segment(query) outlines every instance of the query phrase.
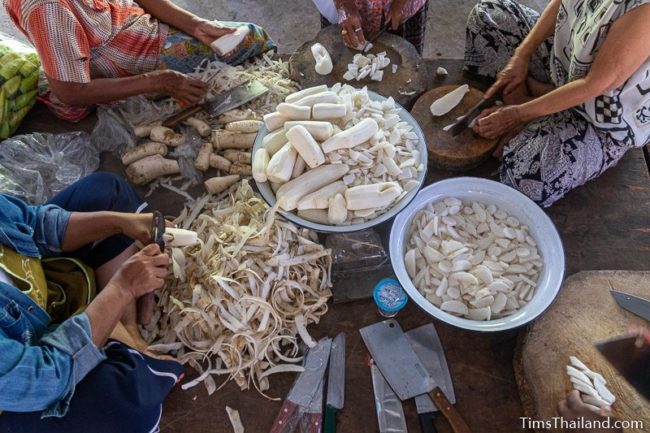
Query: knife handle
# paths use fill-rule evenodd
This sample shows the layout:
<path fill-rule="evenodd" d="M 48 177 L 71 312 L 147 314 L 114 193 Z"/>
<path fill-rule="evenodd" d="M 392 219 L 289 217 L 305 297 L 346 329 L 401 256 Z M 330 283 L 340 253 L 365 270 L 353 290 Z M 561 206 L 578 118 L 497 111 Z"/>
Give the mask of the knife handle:
<path fill-rule="evenodd" d="M 428 412 L 419 414 L 419 418 L 421 430 L 422 433 L 438 433 L 434 423 L 436 416 L 436 412 Z"/>
<path fill-rule="evenodd" d="M 299 421 L 298 417 L 299 415 L 298 406 L 289 400 L 285 400 L 278 414 L 270 431 L 270 433 L 292 433 Z"/>
<path fill-rule="evenodd" d="M 337 409 L 330 406 L 326 406 L 325 410 L 324 423 L 324 433 L 336 433 L 336 419 Z"/>
<path fill-rule="evenodd" d="M 435 387 L 429 394 L 433 402 L 447 420 L 455 433 L 471 433 L 471 430 L 464 420 L 439 387 Z"/>
<path fill-rule="evenodd" d="M 306 413 L 302 416 L 300 424 L 300 431 L 303 433 L 322 433 L 322 413 L 318 413 Z"/>
<path fill-rule="evenodd" d="M 165 127 L 171 128 L 177 125 L 177 124 L 199 112 L 204 108 L 200 104 L 183 110 L 176 114 L 166 119 L 161 125 Z"/>

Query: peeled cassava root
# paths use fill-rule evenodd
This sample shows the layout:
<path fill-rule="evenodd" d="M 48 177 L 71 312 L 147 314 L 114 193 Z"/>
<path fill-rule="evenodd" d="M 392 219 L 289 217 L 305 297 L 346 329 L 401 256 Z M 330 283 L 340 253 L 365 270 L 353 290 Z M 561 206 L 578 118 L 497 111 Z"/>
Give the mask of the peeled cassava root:
<path fill-rule="evenodd" d="M 434 101 L 430 107 L 430 110 L 433 116 L 442 116 L 446 114 L 455 108 L 461 102 L 465 95 L 465 94 L 469 92 L 469 86 L 467 84 L 459 86 L 459 87 Z"/>
<path fill-rule="evenodd" d="M 210 47 L 214 50 L 220 55 L 223 56 L 229 53 L 239 46 L 243 42 L 244 38 L 248 35 L 250 31 L 248 26 L 240 26 L 233 32 L 225 35 L 217 39 L 210 44 Z"/>
<path fill-rule="evenodd" d="M 330 55 L 326 48 L 320 43 L 314 43 L 311 48 L 311 52 L 314 58 L 315 62 L 315 71 L 320 75 L 327 75 L 331 73 L 333 68 L 333 63 Z"/>
<path fill-rule="evenodd" d="M 180 173 L 180 168 L 178 163 L 176 160 L 166 159 L 157 153 L 156 155 L 149 156 L 134 162 L 126 168 L 126 174 L 130 181 L 136 185 L 143 185 L 159 177 Z"/>

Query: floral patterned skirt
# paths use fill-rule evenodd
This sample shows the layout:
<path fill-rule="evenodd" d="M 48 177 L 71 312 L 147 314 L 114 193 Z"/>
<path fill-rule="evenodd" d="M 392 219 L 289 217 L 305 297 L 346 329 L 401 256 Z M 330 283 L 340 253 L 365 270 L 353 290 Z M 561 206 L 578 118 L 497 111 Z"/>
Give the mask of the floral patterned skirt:
<path fill-rule="evenodd" d="M 547 207 L 562 197 L 569 191 L 597 177 L 607 169 L 615 165 L 632 146 L 614 140 L 606 133 L 596 128 L 574 108 L 533 121 L 506 144 L 500 171 L 501 181 L 521 191 L 542 206 Z M 537 12 L 512 0 L 482 0 L 470 14 L 467 25 L 465 57 L 465 69 L 472 73 L 494 79 L 535 24 L 539 16 Z M 546 40 L 532 57 L 529 68 L 529 75 L 538 81 L 550 83 L 550 54 L 552 50 L 552 40 Z"/>

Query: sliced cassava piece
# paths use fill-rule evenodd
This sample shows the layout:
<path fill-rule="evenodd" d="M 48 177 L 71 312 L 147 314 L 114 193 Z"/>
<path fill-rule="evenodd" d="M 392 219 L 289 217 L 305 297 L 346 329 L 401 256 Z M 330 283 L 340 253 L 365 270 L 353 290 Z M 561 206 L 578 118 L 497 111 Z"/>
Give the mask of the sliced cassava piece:
<path fill-rule="evenodd" d="M 442 131 L 444 127 L 455 122 L 457 118 L 465 114 L 477 103 L 483 98 L 483 92 L 471 87 L 459 105 L 444 116 L 436 117 L 432 116 L 430 109 L 431 103 L 459 86 L 457 85 L 445 85 L 428 91 L 419 98 L 414 105 L 411 113 L 421 127 L 427 142 L 429 163 L 431 167 L 447 170 L 463 171 L 471 169 L 479 165 L 490 157 L 496 145 L 496 140 L 485 139 L 477 135 L 469 128 L 454 138 L 449 132 Z"/>
<path fill-rule="evenodd" d="M 458 106 L 469 91 L 469 87 L 467 84 L 463 84 L 451 91 L 435 100 L 431 105 L 430 108 L 432 115 L 438 117 L 443 116 L 451 111 Z"/>
<path fill-rule="evenodd" d="M 144 330 L 144 338 L 151 343 L 150 350 L 171 355 L 198 371 L 198 377 L 182 384 L 184 390 L 203 383 L 209 395 L 215 393 L 223 382 L 234 381 L 242 390 L 254 389 L 270 398 L 285 397 L 276 389 L 270 389 L 270 379 L 275 373 L 303 371 L 301 341 L 310 346 L 315 342 L 309 334 L 310 325 L 317 322 L 327 312 L 331 283 L 330 279 L 331 251 L 320 244 L 316 234 L 268 213 L 268 207 L 245 180 L 218 194 L 200 197 L 185 208 L 175 223 L 180 227 L 194 231 L 198 234 L 199 244 L 171 250 L 172 271 L 160 293 L 154 318 Z"/>
<path fill-rule="evenodd" d="M 593 343 L 627 334 L 629 326 L 647 327 L 646 321 L 620 308 L 610 294 L 611 288 L 645 298 L 650 291 L 650 272 L 618 271 L 585 271 L 572 275 L 566 279 L 558 296 L 548 310 L 534 322 L 520 340 L 514 359 L 515 374 L 526 416 L 536 419 L 549 419 L 557 414 L 555 407 L 573 387 L 565 371 L 567 363 L 579 369 L 571 361 L 571 357 L 576 357 L 591 370 L 602 374 L 606 379 L 608 388 L 617 398 L 612 407 L 616 419 L 643 421 L 646 426 L 650 424 L 650 406 L 599 352 Z M 629 432 L 641 433 L 642 430 L 628 429 Z M 537 433 L 549 433 L 541 428 Z"/>

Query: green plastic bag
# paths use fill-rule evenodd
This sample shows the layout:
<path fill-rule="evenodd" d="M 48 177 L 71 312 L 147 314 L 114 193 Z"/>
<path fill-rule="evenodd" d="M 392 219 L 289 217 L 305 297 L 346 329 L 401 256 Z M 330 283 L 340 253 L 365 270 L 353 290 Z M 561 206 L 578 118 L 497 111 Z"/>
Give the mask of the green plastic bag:
<path fill-rule="evenodd" d="M 0 141 L 10 137 L 18 128 L 20 124 L 35 103 L 38 95 L 38 86 L 40 74 L 40 62 L 34 49 L 0 31 Z"/>

